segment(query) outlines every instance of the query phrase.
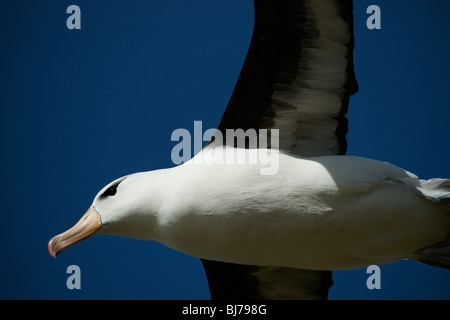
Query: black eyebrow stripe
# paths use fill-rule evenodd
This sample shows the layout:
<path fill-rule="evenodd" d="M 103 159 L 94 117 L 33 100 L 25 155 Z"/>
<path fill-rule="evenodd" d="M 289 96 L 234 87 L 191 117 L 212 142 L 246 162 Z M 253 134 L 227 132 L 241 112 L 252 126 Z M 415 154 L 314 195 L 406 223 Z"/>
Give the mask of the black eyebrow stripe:
<path fill-rule="evenodd" d="M 112 188 L 117 188 L 120 184 L 120 183 L 124 181 L 127 177 L 123 177 L 125 178 L 118 180 L 120 181 L 117 181 L 111 185 L 106 188 L 104 192 L 100 195 L 100 198 L 104 198 L 108 196 L 107 192 Z"/>

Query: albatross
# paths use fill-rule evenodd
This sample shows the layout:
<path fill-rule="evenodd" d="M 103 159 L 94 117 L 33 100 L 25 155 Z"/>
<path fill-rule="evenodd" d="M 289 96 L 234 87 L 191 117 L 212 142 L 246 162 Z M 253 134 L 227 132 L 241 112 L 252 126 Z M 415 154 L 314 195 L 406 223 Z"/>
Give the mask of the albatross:
<path fill-rule="evenodd" d="M 70 229 L 52 238 L 46 247 L 53 257 L 73 244 L 96 235 L 107 234 L 157 241 L 172 248 L 202 259 L 213 299 L 241 298 L 250 299 L 325 299 L 332 284 L 331 270 L 353 269 L 410 259 L 450 270 L 450 179 L 422 180 L 412 173 L 386 162 L 346 155 L 347 112 L 350 96 L 357 92 L 358 87 L 353 68 L 353 21 L 351 0 L 254 0 L 255 22 L 249 50 L 233 93 L 215 134 L 205 148 L 186 163 L 171 168 L 131 174 L 109 183 L 97 194 L 85 215 Z M 277 164 L 275 171 L 264 175 L 267 158 Z M 237 135 L 226 136 L 227 131 L 244 132 L 244 140 Z M 256 132 L 256 140 L 250 138 L 249 131 Z"/>

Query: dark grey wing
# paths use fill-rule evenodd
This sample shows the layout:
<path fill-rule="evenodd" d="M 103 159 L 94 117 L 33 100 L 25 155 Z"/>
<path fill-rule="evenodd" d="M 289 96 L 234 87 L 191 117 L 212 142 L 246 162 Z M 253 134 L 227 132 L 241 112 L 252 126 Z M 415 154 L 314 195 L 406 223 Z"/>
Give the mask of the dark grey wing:
<path fill-rule="evenodd" d="M 273 267 L 251 266 L 221 262 L 213 261 L 202 259 L 202 262 L 205 269 L 212 299 L 215 300 L 281 300 L 323 300 L 328 298 L 328 291 L 332 284 L 332 275 L 331 271 L 324 271 L 306 270 L 282 267 Z"/>
<path fill-rule="evenodd" d="M 351 0 L 255 0 L 255 25 L 249 50 L 234 91 L 218 128 L 225 140 L 227 129 L 279 129 L 279 148 L 303 156 L 315 156 L 346 153 L 347 144 L 345 136 L 348 130 L 346 115 L 350 96 L 356 92 L 358 88 L 353 69 L 353 5 Z M 259 266 L 249 266 L 203 260 L 213 300 L 214 299 L 326 299 L 331 284 L 331 271 L 317 271 Z M 234 140 L 225 143 L 237 146 Z"/>
<path fill-rule="evenodd" d="M 346 116 L 350 95 L 354 94 L 358 88 L 353 69 L 353 6 L 351 0 L 255 0 L 255 25 L 249 50 L 235 88 L 219 125 L 218 129 L 225 136 L 226 129 L 280 129 L 279 147 L 302 156 L 316 156 L 332 154 L 345 154 L 346 147 L 347 120 Z"/>

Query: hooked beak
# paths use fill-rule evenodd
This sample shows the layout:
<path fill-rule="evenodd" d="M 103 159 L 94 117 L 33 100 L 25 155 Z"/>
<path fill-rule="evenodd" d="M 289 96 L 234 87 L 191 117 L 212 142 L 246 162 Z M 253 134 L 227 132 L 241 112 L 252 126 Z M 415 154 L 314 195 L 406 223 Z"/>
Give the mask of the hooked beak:
<path fill-rule="evenodd" d="M 47 248 L 49 253 L 52 257 L 56 257 L 56 255 L 72 245 L 86 239 L 90 236 L 97 230 L 102 227 L 101 220 L 100 216 L 95 209 L 91 206 L 88 210 L 82 217 L 73 227 L 66 231 L 52 238 L 48 243 Z"/>

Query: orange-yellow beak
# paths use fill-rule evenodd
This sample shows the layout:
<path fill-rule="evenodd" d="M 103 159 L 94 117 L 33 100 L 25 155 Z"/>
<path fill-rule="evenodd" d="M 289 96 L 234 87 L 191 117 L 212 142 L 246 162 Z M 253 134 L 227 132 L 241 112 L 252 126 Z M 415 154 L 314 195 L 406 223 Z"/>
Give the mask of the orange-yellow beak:
<path fill-rule="evenodd" d="M 100 216 L 95 209 L 91 206 L 88 210 L 83 216 L 73 227 L 66 231 L 52 238 L 48 243 L 47 248 L 50 255 L 54 257 L 61 252 L 70 246 L 83 240 L 87 238 L 91 235 L 102 226 Z"/>

